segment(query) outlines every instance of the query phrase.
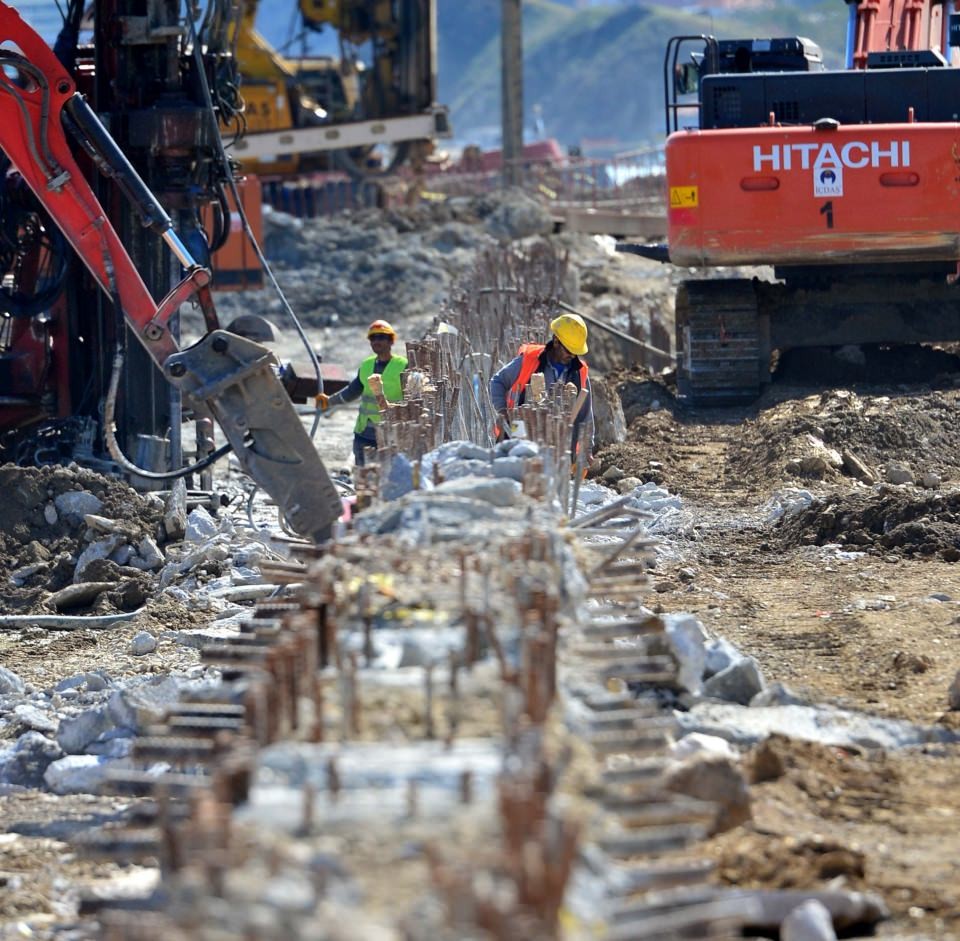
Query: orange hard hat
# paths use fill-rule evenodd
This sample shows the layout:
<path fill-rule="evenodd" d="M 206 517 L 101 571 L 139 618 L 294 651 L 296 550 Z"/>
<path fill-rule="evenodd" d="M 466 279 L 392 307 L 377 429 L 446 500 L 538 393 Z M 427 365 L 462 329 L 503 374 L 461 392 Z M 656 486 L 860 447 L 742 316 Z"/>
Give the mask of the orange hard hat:
<path fill-rule="evenodd" d="M 387 334 L 395 341 L 397 338 L 397 333 L 388 321 L 378 319 L 371 323 L 368 329 L 367 338 L 377 334 Z"/>

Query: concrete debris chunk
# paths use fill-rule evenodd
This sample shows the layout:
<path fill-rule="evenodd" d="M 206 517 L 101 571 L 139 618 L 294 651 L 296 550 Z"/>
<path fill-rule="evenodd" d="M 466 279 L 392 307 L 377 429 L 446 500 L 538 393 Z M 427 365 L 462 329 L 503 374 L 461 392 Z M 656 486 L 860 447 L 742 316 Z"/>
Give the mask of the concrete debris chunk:
<path fill-rule="evenodd" d="M 57 512 L 55 504 L 49 503 L 44 506 L 44 518 L 48 525 L 55 526 L 59 519 L 59 515 Z"/>
<path fill-rule="evenodd" d="M 185 481 L 180 477 L 174 482 L 165 504 L 165 510 L 163 520 L 163 526 L 167 539 L 171 541 L 178 541 L 184 538 L 187 523 L 186 502 L 187 489 Z"/>
<path fill-rule="evenodd" d="M 764 689 L 764 680 L 758 663 L 754 658 L 740 656 L 725 668 L 705 681 L 703 688 L 704 695 L 726 701 L 746 705 Z"/>
<path fill-rule="evenodd" d="M 4 666 L 0 665 L 0 695 L 13 694 L 22 694 L 25 690 L 25 685 L 22 679 L 15 673 Z"/>
<path fill-rule="evenodd" d="M 482 479 L 475 477 L 465 477 L 465 478 L 443 482 L 435 489 L 436 493 L 463 498 L 469 500 L 480 500 L 499 507 L 514 507 L 518 501 L 521 490 L 520 485 L 516 481 L 502 478 L 492 479 Z"/>
<path fill-rule="evenodd" d="M 802 453 L 786 463 L 785 467 L 786 473 L 816 477 L 822 477 L 830 472 L 841 468 L 843 464 L 842 456 L 837 450 L 829 447 L 818 437 L 811 434 L 806 434 L 801 444 Z"/>
<path fill-rule="evenodd" d="M 413 465 L 404 454 L 400 453 L 391 458 L 385 481 L 382 486 L 382 496 L 384 500 L 395 500 L 410 492 L 414 489 L 414 482 Z"/>
<path fill-rule="evenodd" d="M 815 498 L 809 490 L 794 488 L 785 488 L 774 493 L 770 499 L 764 506 L 767 522 L 774 522 L 784 517 L 788 517 L 798 513 L 812 505 Z"/>
<path fill-rule="evenodd" d="M 615 465 L 611 465 L 601 474 L 601 480 L 605 483 L 612 485 L 623 479 L 626 475 L 624 471 L 619 467 Z"/>
<path fill-rule="evenodd" d="M 739 758 L 738 754 L 727 740 L 720 737 L 695 732 L 684 735 L 670 746 L 670 755 L 677 760 L 684 760 L 698 753 L 718 754 L 733 760 Z"/>
<path fill-rule="evenodd" d="M 92 542 L 83 551 L 78 558 L 74 574 L 74 583 L 84 582 L 84 572 L 87 567 L 96 560 L 107 559 L 119 546 L 125 542 L 125 537 L 119 534 L 112 534 L 103 539 Z"/>
<path fill-rule="evenodd" d="M 706 661 L 703 675 L 705 679 L 723 671 L 743 655 L 734 644 L 722 637 L 717 637 L 706 642 Z"/>
<path fill-rule="evenodd" d="M 751 699 L 749 705 L 753 707 L 796 705 L 807 705 L 808 701 L 780 681 L 774 681 L 759 692 Z"/>
<path fill-rule="evenodd" d="M 510 189 L 503 194 L 504 199 L 485 220 L 484 227 L 487 233 L 502 243 L 538 235 L 546 235 L 553 232 L 554 224 L 553 218 L 549 211 L 537 201 L 519 189 Z"/>
<path fill-rule="evenodd" d="M 39 573 L 45 573 L 49 570 L 49 566 L 47 562 L 37 562 L 16 569 L 10 573 L 9 580 L 18 587 L 22 587 L 35 575 Z"/>
<path fill-rule="evenodd" d="M 469 459 L 465 460 L 448 461 L 441 464 L 441 478 L 443 482 L 467 478 L 489 477 L 493 475 L 492 463 L 487 459 L 483 460 Z"/>
<path fill-rule="evenodd" d="M 80 755 L 86 752 L 88 746 L 103 734 L 114 729 L 116 724 L 105 706 L 99 706 L 62 719 L 57 730 L 57 742 L 66 754 Z"/>
<path fill-rule="evenodd" d="M 149 631 L 139 631 L 131 640 L 129 646 L 129 653 L 134 656 L 141 656 L 153 652 L 157 646 L 157 640 Z"/>
<path fill-rule="evenodd" d="M 495 457 L 508 456 L 521 458 L 532 457 L 539 455 L 539 448 L 536 442 L 524 439 L 509 439 L 497 444 L 494 450 Z"/>
<path fill-rule="evenodd" d="M 60 514 L 71 518 L 73 522 L 79 523 L 87 514 L 98 514 L 102 510 L 103 504 L 101 500 L 93 494 L 84 490 L 65 492 L 54 497 L 54 506 Z"/>
<path fill-rule="evenodd" d="M 172 585 L 176 579 L 190 572 L 201 564 L 208 562 L 224 563 L 229 557 L 229 550 L 226 537 L 221 534 L 216 536 L 207 543 L 199 545 L 178 561 L 169 561 L 159 573 L 159 588 L 165 589 Z M 190 598 L 188 594 L 177 599 L 189 603 Z"/>
<path fill-rule="evenodd" d="M 114 520 L 95 514 L 85 514 L 83 518 L 85 523 L 90 529 L 103 533 L 119 533 L 130 539 L 138 538 L 136 528 L 128 522 L 123 520 Z"/>
<path fill-rule="evenodd" d="M 136 554 L 135 549 L 130 545 L 126 543 L 118 547 L 110 556 L 109 560 L 115 562 L 121 567 L 125 567 L 129 565 L 131 560 Z"/>
<path fill-rule="evenodd" d="M 147 571 L 155 571 L 163 565 L 164 557 L 156 543 L 151 537 L 145 536 L 137 544 L 137 555 L 131 557 L 128 564 L 135 568 Z"/>
<path fill-rule="evenodd" d="M 841 890 L 824 889 L 778 889 L 774 890 L 736 890 L 732 893 L 735 898 L 759 902 L 760 909 L 757 917 L 750 919 L 749 924 L 753 928 L 775 929 L 781 926 L 795 909 L 812 898 L 827 910 L 835 927 L 841 930 L 855 926 L 870 926 L 889 917 L 889 910 L 882 899 L 873 894 Z"/>
<path fill-rule="evenodd" d="M 752 815 L 748 782 L 737 762 L 721 754 L 710 752 L 696 752 L 685 760 L 668 769 L 665 774 L 665 784 L 668 789 L 717 804 L 717 812 L 711 830 L 714 834 L 727 831 L 751 819 Z"/>
<path fill-rule="evenodd" d="M 914 472 L 908 464 L 901 462 L 889 462 L 884 469 L 884 477 L 887 482 L 896 485 L 914 484 L 915 480 Z"/>
<path fill-rule="evenodd" d="M 702 688 L 702 679 L 707 658 L 703 627 L 696 618 L 688 614 L 665 614 L 663 618 L 667 638 L 674 656 L 678 664 L 678 680 L 681 686 L 694 695 L 699 694 Z"/>
<path fill-rule="evenodd" d="M 21 703 L 14 707 L 14 716 L 21 725 L 28 729 L 40 732 L 47 735 L 56 733 L 59 722 L 57 715 L 46 711 L 31 703 Z"/>
<path fill-rule="evenodd" d="M 491 449 L 486 448 L 469 441 L 456 441 L 450 443 L 450 447 L 445 445 L 438 449 L 441 461 L 453 458 L 459 460 L 475 460 L 488 462 L 492 460 L 493 456 Z"/>
<path fill-rule="evenodd" d="M 51 763 L 62 758 L 64 753 L 56 742 L 39 731 L 31 730 L 20 736 L 12 747 L 5 750 L 0 750 L 0 783 L 31 788 L 37 788 L 43 785 L 45 772 Z"/>
<path fill-rule="evenodd" d="M 119 762 L 103 757 L 91 755 L 68 755 L 51 763 L 44 772 L 43 779 L 47 787 L 56 794 L 96 793 L 106 780 L 111 768 L 127 766 L 128 762 Z"/>
<path fill-rule="evenodd" d="M 629 493 L 642 486 L 643 483 L 641 479 L 632 476 L 628 476 L 620 479 L 616 484 L 617 491 L 622 495 Z"/>
<path fill-rule="evenodd" d="M 128 729 L 116 729 L 107 733 L 97 740 L 89 745 L 87 749 L 87 754 L 110 758 L 126 758 L 132 750 L 134 742 L 134 737 Z"/>
<path fill-rule="evenodd" d="M 675 712 L 676 719 L 684 729 L 718 735 L 739 746 L 748 747 L 756 744 L 769 735 L 775 733 L 798 739 L 843 747 L 880 748 L 896 749 L 920 744 L 960 742 L 960 732 L 939 726 L 922 726 L 899 720 L 886 719 L 828 707 L 799 705 L 747 707 L 732 703 L 704 701 L 695 703 L 687 712 Z"/>
<path fill-rule="evenodd" d="M 108 706 L 109 714 L 117 726 L 127 728 L 140 732 L 149 725 L 161 719 L 168 709 L 180 700 L 180 685 L 173 676 L 159 676 L 137 685 L 131 685 L 112 694 Z"/>
<path fill-rule="evenodd" d="M 841 453 L 843 467 L 849 475 L 867 484 L 874 484 L 877 480 L 877 475 L 869 466 L 850 450 L 843 450 Z"/>
<path fill-rule="evenodd" d="M 672 494 L 667 490 L 652 481 L 648 481 L 635 490 L 629 503 L 630 506 L 653 514 L 658 516 L 670 510 L 679 510 L 682 506 L 682 500 L 678 495 Z"/>
<path fill-rule="evenodd" d="M 837 937 L 829 910 L 818 899 L 807 899 L 790 912 L 781 925 L 780 934 L 781 941 L 836 941 Z"/>
<path fill-rule="evenodd" d="M 493 476 L 497 478 L 508 478 L 522 483 L 524 478 L 525 466 L 525 459 L 522 457 L 511 455 L 500 457 L 493 461 L 492 468 Z"/>
<path fill-rule="evenodd" d="M 215 536 L 218 531 L 217 523 L 208 511 L 202 507 L 198 506 L 191 511 L 187 517 L 184 538 L 185 542 L 201 543 Z"/>

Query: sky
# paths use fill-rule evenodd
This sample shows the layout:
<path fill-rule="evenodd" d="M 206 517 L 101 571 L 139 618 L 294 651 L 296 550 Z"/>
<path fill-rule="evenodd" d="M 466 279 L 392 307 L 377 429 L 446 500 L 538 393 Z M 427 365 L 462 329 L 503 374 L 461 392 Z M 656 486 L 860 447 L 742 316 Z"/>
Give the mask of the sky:
<path fill-rule="evenodd" d="M 24 20 L 42 35 L 47 41 L 52 43 L 55 39 L 62 22 L 62 17 L 54 0 L 17 0 L 13 4 Z"/>

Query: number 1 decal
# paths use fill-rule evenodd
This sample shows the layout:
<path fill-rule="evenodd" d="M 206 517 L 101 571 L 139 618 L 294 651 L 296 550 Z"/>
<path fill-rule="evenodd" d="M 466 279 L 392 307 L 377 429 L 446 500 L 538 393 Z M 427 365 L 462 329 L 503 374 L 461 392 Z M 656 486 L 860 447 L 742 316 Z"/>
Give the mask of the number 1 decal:
<path fill-rule="evenodd" d="M 820 209 L 820 214 L 826 216 L 826 224 L 828 229 L 832 229 L 834 227 L 833 206 L 832 200 L 826 202 Z"/>

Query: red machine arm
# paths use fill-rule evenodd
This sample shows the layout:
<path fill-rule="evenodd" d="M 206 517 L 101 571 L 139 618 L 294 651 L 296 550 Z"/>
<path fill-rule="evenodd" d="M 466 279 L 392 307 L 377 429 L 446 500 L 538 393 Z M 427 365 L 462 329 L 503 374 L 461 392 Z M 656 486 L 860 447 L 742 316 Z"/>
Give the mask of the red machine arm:
<path fill-rule="evenodd" d="M 171 384 L 208 409 L 218 421 L 245 471 L 274 498 L 293 529 L 318 540 L 326 539 L 341 510 L 339 496 L 275 371 L 276 359 L 266 347 L 218 328 L 209 288 L 210 271 L 196 265 L 174 232 L 170 219 L 74 87 L 73 80 L 44 42 L 6 2 L 0 4 L 0 146 L 104 291 L 118 302 L 124 317 Z M 73 157 L 64 129 L 65 125 L 105 173 L 137 204 L 146 225 L 158 232 L 189 274 L 157 306 Z M 180 352 L 167 323 L 183 302 L 193 299 L 200 303 L 208 331 L 198 343 Z"/>
<path fill-rule="evenodd" d="M 157 307 L 73 157 L 63 129 L 62 114 L 65 106 L 76 94 L 73 80 L 44 41 L 7 5 L 0 2 L 0 42 L 16 44 L 24 55 L 11 51 L 8 44 L 0 52 L 0 146 L 105 292 L 118 298 L 128 321 L 159 366 L 177 348 L 161 312 L 168 318 L 176 308 L 165 304 Z M 210 281 L 199 271 L 187 280 L 199 286 Z M 181 302 L 191 293 L 178 287 Z"/>

